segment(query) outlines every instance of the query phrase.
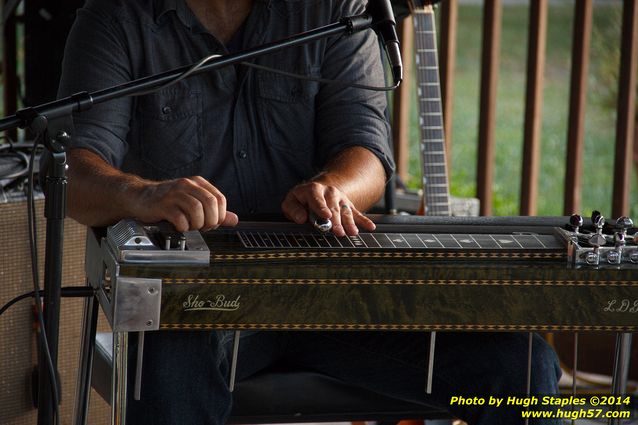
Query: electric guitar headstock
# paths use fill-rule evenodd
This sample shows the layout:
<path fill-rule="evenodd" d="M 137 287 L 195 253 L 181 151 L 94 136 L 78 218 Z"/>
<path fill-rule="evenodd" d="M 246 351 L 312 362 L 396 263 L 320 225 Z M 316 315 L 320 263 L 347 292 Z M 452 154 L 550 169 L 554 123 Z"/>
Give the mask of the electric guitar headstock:
<path fill-rule="evenodd" d="M 442 0 L 405 0 L 411 13 L 418 11 L 425 10 L 430 10 L 433 6 Z"/>
<path fill-rule="evenodd" d="M 433 6 L 442 0 L 391 0 L 391 3 L 394 15 L 397 21 L 401 20 L 405 18 L 416 11 L 423 10 L 427 7 Z"/>

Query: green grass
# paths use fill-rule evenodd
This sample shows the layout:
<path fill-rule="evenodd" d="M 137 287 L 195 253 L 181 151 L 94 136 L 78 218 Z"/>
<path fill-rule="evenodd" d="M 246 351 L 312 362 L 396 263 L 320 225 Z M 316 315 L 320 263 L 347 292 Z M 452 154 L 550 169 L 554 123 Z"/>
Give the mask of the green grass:
<path fill-rule="evenodd" d="M 595 208 L 610 216 L 613 182 L 613 170 L 616 117 L 614 112 L 617 87 L 617 64 L 619 59 L 621 2 L 611 1 L 595 5 L 586 114 L 585 146 L 584 150 L 580 214 L 587 215 Z M 502 32 L 496 122 L 496 151 L 493 193 L 493 215 L 515 215 L 519 213 L 523 136 L 527 46 L 529 10 L 527 5 L 505 5 L 503 9 Z M 566 155 L 573 14 L 573 2 L 551 2 L 548 16 L 547 50 L 542 117 L 542 140 L 539 187 L 538 215 L 562 215 L 563 204 Z M 450 184 L 453 196 L 475 196 L 476 184 L 482 12 L 481 5 L 459 5 L 458 42 L 453 118 Z M 418 145 L 411 146 L 410 186 L 418 187 L 419 164 Z M 631 214 L 638 218 L 638 191 L 634 172 L 630 194 Z M 414 107 L 411 140 L 418 141 L 418 125 L 415 100 Z"/>

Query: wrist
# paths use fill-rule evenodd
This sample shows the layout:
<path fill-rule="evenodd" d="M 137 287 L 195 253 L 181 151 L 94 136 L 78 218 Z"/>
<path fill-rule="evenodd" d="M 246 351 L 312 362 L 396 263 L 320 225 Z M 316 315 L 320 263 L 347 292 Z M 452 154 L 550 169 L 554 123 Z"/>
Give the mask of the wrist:
<path fill-rule="evenodd" d="M 327 171 L 323 171 L 318 174 L 309 180 L 308 182 L 313 183 L 317 183 L 321 184 L 325 186 L 333 187 L 337 189 L 342 192 L 344 192 L 344 180 L 334 173 Z"/>
<path fill-rule="evenodd" d="M 125 216 L 135 218 L 141 218 L 153 203 L 153 194 L 157 191 L 158 182 L 143 179 L 134 175 L 127 175 L 123 182 L 121 187 L 120 210 L 123 211 Z"/>

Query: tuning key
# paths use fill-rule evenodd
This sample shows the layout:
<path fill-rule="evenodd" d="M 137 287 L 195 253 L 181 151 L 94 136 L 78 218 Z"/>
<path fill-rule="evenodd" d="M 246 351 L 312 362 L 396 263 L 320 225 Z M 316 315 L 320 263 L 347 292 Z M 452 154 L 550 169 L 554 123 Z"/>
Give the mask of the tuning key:
<path fill-rule="evenodd" d="M 578 233 L 579 229 L 583 224 L 584 221 L 582 216 L 577 214 L 572 214 L 569 220 L 569 224 L 572 228 L 573 232 Z"/>
<path fill-rule="evenodd" d="M 599 233 L 596 233 L 591 235 L 588 239 L 588 243 L 595 249 L 599 248 L 601 246 L 605 245 L 606 241 L 606 240 L 605 236 Z"/>
<path fill-rule="evenodd" d="M 614 235 L 614 243 L 616 247 L 621 247 L 625 245 L 626 243 L 626 234 L 623 232 L 615 232 Z"/>
<path fill-rule="evenodd" d="M 613 240 L 615 249 L 608 251 L 607 256 L 607 262 L 610 264 L 620 264 L 622 261 L 623 249 L 626 243 L 625 238 L 625 234 L 622 232 L 615 232 Z"/>
<path fill-rule="evenodd" d="M 619 228 L 622 233 L 626 235 L 628 229 L 632 228 L 633 226 L 633 222 L 631 218 L 624 216 L 620 217 L 616 220 L 616 227 Z"/>
<path fill-rule="evenodd" d="M 602 214 L 597 210 L 593 210 L 591 216 L 591 221 L 594 222 L 596 221 L 598 217 L 602 216 Z"/>
<path fill-rule="evenodd" d="M 597 267 L 602 263 L 614 266 L 621 266 L 625 262 L 638 264 L 638 232 L 635 231 L 633 222 L 629 217 L 623 216 L 608 224 L 609 229 L 605 229 L 605 217 L 598 211 L 593 211 L 591 215 L 591 221 L 594 231 L 587 225 L 587 230 L 583 228 L 583 217 L 577 214 L 570 215 L 565 229 L 572 231 L 567 236 L 576 248 L 575 259 L 577 264 L 586 264 Z"/>
<path fill-rule="evenodd" d="M 602 231 L 602 229 L 605 223 L 605 221 L 604 216 L 598 211 L 596 210 L 592 212 L 591 220 L 594 226 L 597 230 L 598 232 Z"/>
<path fill-rule="evenodd" d="M 616 219 L 616 227 L 619 231 L 614 233 L 614 241 L 616 246 L 624 246 L 626 243 L 627 234 L 627 230 L 633 227 L 633 221 L 629 217 L 623 216 Z"/>
<path fill-rule="evenodd" d="M 592 251 L 587 252 L 585 260 L 588 264 L 593 265 L 598 265 L 600 260 L 599 248 L 606 243 L 606 237 L 601 233 L 597 233 L 590 235 L 587 240 L 589 244 L 593 247 Z"/>

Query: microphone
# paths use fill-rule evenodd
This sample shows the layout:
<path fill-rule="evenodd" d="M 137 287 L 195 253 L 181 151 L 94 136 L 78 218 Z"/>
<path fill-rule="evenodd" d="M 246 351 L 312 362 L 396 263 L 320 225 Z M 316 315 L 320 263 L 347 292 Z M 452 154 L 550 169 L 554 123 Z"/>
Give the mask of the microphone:
<path fill-rule="evenodd" d="M 366 11 L 372 19 L 372 27 L 375 31 L 380 39 L 386 51 L 387 56 L 390 63 L 394 81 L 397 85 L 403 80 L 403 70 L 402 61 L 400 53 L 400 46 L 396 30 L 396 22 L 393 13 L 390 0 L 369 0 Z"/>

